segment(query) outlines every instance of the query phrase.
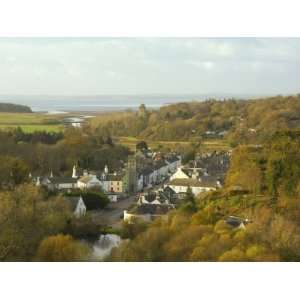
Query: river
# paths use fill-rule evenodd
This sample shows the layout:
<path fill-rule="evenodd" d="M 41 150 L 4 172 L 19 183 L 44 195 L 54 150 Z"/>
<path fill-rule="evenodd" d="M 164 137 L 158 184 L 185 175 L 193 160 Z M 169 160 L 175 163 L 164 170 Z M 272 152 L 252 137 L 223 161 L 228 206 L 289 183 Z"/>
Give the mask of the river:
<path fill-rule="evenodd" d="M 121 244 L 122 240 L 119 235 L 115 234 L 101 234 L 98 239 L 92 246 L 92 260 L 104 260 L 111 252 L 113 248 L 117 247 Z"/>

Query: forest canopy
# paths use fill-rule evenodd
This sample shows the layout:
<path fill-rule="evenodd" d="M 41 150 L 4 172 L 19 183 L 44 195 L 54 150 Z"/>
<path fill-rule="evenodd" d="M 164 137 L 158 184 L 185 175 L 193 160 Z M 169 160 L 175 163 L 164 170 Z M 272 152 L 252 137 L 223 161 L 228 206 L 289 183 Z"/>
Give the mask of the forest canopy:
<path fill-rule="evenodd" d="M 94 118 L 91 122 L 92 127 L 95 131 L 115 136 L 132 136 L 147 140 L 185 140 L 194 141 L 204 137 L 211 136 L 218 138 L 226 138 L 230 142 L 234 144 L 238 144 L 246 142 L 257 142 L 263 140 L 278 130 L 295 129 L 300 128 L 300 95 L 293 96 L 279 96 L 267 98 L 246 100 L 228 99 L 223 101 L 212 99 L 200 102 L 198 101 L 179 103 L 163 106 L 158 110 L 148 110 L 145 106 L 141 106 L 137 112 L 132 111 L 113 113 L 107 115 Z"/>

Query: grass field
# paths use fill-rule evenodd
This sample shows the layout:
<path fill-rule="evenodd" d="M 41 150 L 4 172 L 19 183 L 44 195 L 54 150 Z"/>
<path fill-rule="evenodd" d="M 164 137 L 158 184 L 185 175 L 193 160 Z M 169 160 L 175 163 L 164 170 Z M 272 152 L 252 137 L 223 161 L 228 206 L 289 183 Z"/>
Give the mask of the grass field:
<path fill-rule="evenodd" d="M 63 130 L 64 127 L 62 123 L 62 119 L 66 116 L 64 115 L 47 115 L 43 113 L 0 113 L 0 129 L 5 129 L 14 128 L 19 126 L 26 132 L 40 131 L 45 130 L 51 132 L 57 132 Z"/>
<path fill-rule="evenodd" d="M 216 150 L 220 151 L 223 150 L 227 150 L 231 149 L 231 148 L 228 143 L 224 140 L 218 139 L 219 140 L 214 139 L 215 140 L 211 139 L 203 141 L 202 141 L 200 146 L 202 150 L 212 151 Z M 154 149 L 160 147 L 158 146 L 167 147 L 171 149 L 175 149 L 179 147 L 189 146 L 192 142 L 188 141 L 146 141 L 149 147 Z M 125 146 L 126 146 L 132 150 L 135 150 L 135 145 L 142 139 L 138 139 L 134 137 L 116 137 L 115 141 Z"/>

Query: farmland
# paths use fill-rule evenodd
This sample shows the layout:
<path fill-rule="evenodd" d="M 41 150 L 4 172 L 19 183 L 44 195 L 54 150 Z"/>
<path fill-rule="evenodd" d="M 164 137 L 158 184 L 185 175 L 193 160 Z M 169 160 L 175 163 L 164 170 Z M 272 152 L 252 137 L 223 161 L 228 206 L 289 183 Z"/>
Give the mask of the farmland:
<path fill-rule="evenodd" d="M 184 148 L 189 146 L 193 142 L 189 141 L 156 141 L 146 140 L 146 141 L 150 148 L 154 149 L 163 148 L 167 148 L 173 150 L 179 150 L 180 148 Z M 224 150 L 228 150 L 231 148 L 228 143 L 224 140 L 220 139 L 209 139 L 202 141 L 200 145 L 198 146 L 203 150 L 212 151 L 217 150 L 221 151 Z M 125 146 L 126 146 L 132 150 L 136 149 L 135 148 L 136 143 L 137 143 L 142 140 L 134 137 L 117 137 L 116 136 L 115 141 Z"/>
<path fill-rule="evenodd" d="M 62 121 L 65 116 L 59 115 L 47 115 L 43 113 L 0 113 L 0 128 L 3 129 L 13 128 L 20 127 L 26 132 L 41 131 L 57 132 L 63 130 L 64 127 Z"/>

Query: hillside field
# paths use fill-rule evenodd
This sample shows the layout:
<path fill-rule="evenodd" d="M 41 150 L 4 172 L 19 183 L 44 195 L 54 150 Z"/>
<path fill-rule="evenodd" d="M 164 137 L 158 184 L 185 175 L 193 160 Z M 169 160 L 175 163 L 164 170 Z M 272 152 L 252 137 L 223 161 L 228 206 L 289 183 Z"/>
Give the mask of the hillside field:
<path fill-rule="evenodd" d="M 217 139 L 207 139 L 202 142 L 200 146 L 202 150 L 209 151 L 215 151 L 213 150 L 219 151 L 226 150 L 224 151 L 231 149 L 230 145 L 225 141 L 227 140 Z M 192 143 L 189 141 L 151 141 L 145 140 L 149 147 L 153 149 L 156 149 L 162 147 L 166 148 L 170 148 L 171 150 L 175 150 L 179 147 L 187 147 Z M 133 137 L 117 137 L 116 136 L 115 141 L 123 145 L 128 147 L 129 149 L 134 150 L 137 143 L 144 139 L 140 139 Z"/>

